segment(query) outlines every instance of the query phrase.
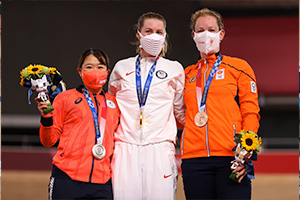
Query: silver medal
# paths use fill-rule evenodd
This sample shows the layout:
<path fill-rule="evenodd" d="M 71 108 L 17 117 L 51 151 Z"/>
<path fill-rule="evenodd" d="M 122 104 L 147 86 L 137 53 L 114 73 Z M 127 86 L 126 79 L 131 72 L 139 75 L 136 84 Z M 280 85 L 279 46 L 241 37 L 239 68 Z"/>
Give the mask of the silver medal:
<path fill-rule="evenodd" d="M 92 151 L 94 157 L 98 159 L 101 159 L 105 156 L 106 152 L 106 151 L 103 145 L 101 144 L 97 144 L 93 146 Z"/>

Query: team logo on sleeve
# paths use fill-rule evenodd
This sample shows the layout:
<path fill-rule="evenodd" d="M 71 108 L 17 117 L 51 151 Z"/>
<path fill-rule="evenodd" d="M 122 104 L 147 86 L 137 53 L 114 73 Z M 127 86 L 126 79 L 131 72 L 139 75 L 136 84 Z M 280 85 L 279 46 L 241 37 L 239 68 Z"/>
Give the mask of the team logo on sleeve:
<path fill-rule="evenodd" d="M 254 81 L 250 81 L 251 88 L 251 92 L 254 93 L 256 93 L 257 92 L 256 85 Z"/>
<path fill-rule="evenodd" d="M 162 70 L 158 70 L 156 73 L 156 76 L 161 79 L 164 79 L 168 76 L 166 72 Z"/>
<path fill-rule="evenodd" d="M 221 69 L 218 69 L 216 73 L 216 80 L 220 80 L 225 78 L 225 68 Z"/>
<path fill-rule="evenodd" d="M 109 108 L 115 109 L 116 107 L 115 103 L 114 102 L 110 100 L 106 100 L 106 103 Z"/>

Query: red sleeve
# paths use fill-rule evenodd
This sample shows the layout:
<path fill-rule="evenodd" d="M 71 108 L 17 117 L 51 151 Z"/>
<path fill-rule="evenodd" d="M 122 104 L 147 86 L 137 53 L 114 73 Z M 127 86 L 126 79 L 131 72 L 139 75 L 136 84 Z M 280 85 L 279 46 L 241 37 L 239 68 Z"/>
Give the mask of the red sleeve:
<path fill-rule="evenodd" d="M 41 143 L 46 147 L 50 147 L 54 145 L 58 140 L 59 139 L 63 129 L 63 122 L 65 113 L 63 101 L 64 100 L 63 95 L 59 94 L 55 99 L 53 103 L 54 110 L 52 111 L 53 113 L 53 117 L 46 118 L 42 117 L 41 120 L 39 134 Z"/>

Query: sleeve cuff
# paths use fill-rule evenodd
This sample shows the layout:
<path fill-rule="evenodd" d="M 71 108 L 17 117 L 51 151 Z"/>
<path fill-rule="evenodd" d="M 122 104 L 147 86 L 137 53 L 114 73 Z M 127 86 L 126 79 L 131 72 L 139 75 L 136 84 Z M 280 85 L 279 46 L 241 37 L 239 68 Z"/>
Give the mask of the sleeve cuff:
<path fill-rule="evenodd" d="M 248 162 L 244 162 L 246 163 L 247 175 L 249 179 L 255 179 L 254 174 L 254 166 L 252 161 L 251 160 Z"/>
<path fill-rule="evenodd" d="M 46 117 L 48 118 L 41 116 L 41 120 L 40 121 L 41 123 L 44 127 L 48 127 L 53 125 L 53 117 L 52 116 L 50 117 Z"/>

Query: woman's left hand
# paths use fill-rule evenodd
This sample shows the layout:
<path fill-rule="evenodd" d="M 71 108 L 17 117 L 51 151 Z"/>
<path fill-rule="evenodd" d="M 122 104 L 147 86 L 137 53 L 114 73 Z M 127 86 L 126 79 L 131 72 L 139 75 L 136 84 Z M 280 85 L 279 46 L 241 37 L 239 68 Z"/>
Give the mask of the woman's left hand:
<path fill-rule="evenodd" d="M 241 183 L 242 179 L 246 176 L 247 172 L 246 166 L 245 165 L 242 165 L 238 166 L 235 170 L 234 168 L 234 172 L 240 172 L 236 175 L 236 179 L 237 177 L 239 179 L 239 183 Z"/>

